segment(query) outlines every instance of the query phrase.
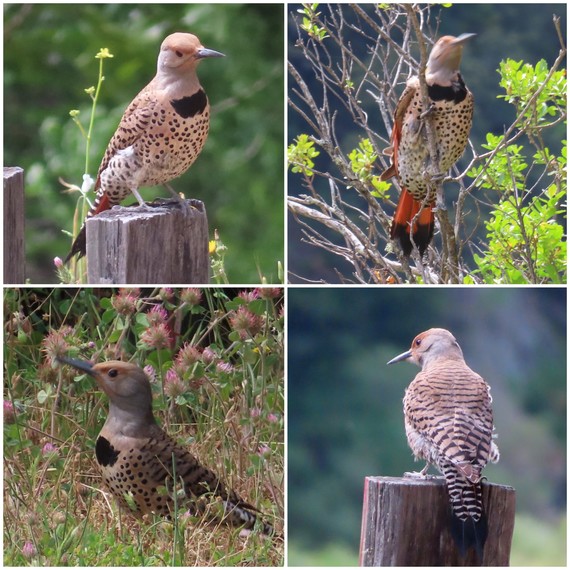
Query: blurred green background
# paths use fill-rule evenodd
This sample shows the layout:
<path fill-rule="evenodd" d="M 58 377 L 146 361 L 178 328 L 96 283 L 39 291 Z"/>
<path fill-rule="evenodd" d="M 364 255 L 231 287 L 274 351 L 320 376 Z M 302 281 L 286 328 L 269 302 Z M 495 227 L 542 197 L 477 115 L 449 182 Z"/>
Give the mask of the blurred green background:
<path fill-rule="evenodd" d="M 415 335 L 432 327 L 448 328 L 457 338 L 468 365 L 490 383 L 501 459 L 499 463 L 485 468 L 484 475 L 492 482 L 513 485 L 517 493 L 517 514 L 511 559 L 512 566 L 566 565 L 566 290 L 562 288 L 399 288 L 289 288 L 288 295 L 288 491 L 289 564 L 294 566 L 357 565 L 364 479 L 368 475 L 401 476 L 405 471 L 420 470 L 424 463 L 415 464 L 405 436 L 402 405 L 403 392 L 420 369 L 406 362 L 388 367 L 385 362 L 408 349 Z"/>
<path fill-rule="evenodd" d="M 210 136 L 200 157 L 187 173 L 172 183 L 174 190 L 205 202 L 211 235 L 216 227 L 229 250 L 225 266 L 231 283 L 258 283 L 262 274 L 271 282 L 277 282 L 277 261 L 283 260 L 284 224 L 283 204 L 284 184 L 284 78 L 283 5 L 243 4 L 75 4 L 9 4 L 4 6 L 4 165 L 24 167 L 26 191 L 26 237 L 27 277 L 33 282 L 54 283 L 53 257 L 67 255 L 71 241 L 61 230 L 71 231 L 73 214 L 78 196 L 66 194 L 58 178 L 81 186 L 85 160 L 85 142 L 68 112 L 78 108 L 83 125 L 87 128 L 92 100 L 83 90 L 97 83 L 99 61 L 94 56 L 104 46 L 115 56 L 104 61 L 104 80 L 92 139 L 89 173 L 95 178 L 102 155 L 127 105 L 154 76 L 160 44 L 165 36 L 175 31 L 195 32 L 205 46 L 223 52 L 227 57 L 202 63 L 198 74 L 213 107 Z M 161 187 L 141 192 L 145 200 L 168 196 L 168 192 Z"/>

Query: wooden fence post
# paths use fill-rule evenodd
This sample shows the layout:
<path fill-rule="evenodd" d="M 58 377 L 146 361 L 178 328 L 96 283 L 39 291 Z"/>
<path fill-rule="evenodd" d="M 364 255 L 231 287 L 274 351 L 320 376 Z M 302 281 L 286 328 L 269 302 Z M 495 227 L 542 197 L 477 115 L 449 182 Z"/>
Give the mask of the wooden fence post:
<path fill-rule="evenodd" d="M 3 284 L 23 284 L 25 280 L 24 220 L 24 184 L 23 169 L 18 167 L 4 167 L 4 174 L 3 221 L 4 225 L 3 278 Z"/>
<path fill-rule="evenodd" d="M 360 552 L 360 566 L 508 566 L 514 525 L 515 507 L 515 490 L 511 487 L 483 482 L 483 501 L 488 521 L 488 534 L 482 561 L 478 561 L 472 548 L 462 559 L 449 531 L 450 511 L 447 493 L 443 477 L 424 479 L 384 477 L 367 477 L 365 481 Z"/>
<path fill-rule="evenodd" d="M 188 207 L 185 211 L 176 200 L 150 202 L 151 210 L 138 207 L 115 207 L 87 220 L 86 228 L 88 284 L 205 284 L 209 282 L 208 223 L 204 204 L 197 200 L 185 200 Z"/>

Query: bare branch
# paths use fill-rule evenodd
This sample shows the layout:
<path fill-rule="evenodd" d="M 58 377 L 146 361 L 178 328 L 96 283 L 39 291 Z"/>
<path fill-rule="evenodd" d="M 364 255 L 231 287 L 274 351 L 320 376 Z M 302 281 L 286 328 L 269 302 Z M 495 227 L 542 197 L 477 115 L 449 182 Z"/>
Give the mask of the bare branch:
<path fill-rule="evenodd" d="M 493 159 L 510 145 L 529 140 L 540 153 L 545 149 L 540 129 L 530 130 L 526 114 L 536 103 L 544 87 L 540 88 L 519 112 L 516 120 L 506 129 L 500 147 L 482 154 L 472 146 L 469 164 L 460 171 L 454 167 L 451 177 L 440 173 L 435 132 L 429 112 L 424 117 L 430 159 L 426 171 L 429 188 L 428 196 L 436 196 L 438 229 L 435 245 L 428 248 L 427 257 L 396 260 L 389 235 L 395 197 L 380 184 L 379 173 L 388 166 L 382 150 L 387 146 L 401 87 L 411 75 L 419 75 L 425 110 L 429 110 L 425 77 L 428 47 L 439 24 L 435 6 L 406 5 L 337 4 L 319 6 L 310 18 L 314 29 L 309 30 L 302 16 L 292 13 L 293 30 L 298 29 L 289 65 L 289 111 L 307 126 L 306 133 L 318 152 L 311 174 L 292 175 L 289 191 L 288 209 L 301 228 L 305 242 L 342 258 L 350 267 L 349 271 L 331 268 L 339 282 L 374 283 L 422 282 L 427 283 L 462 283 L 467 277 L 473 283 L 481 280 L 468 265 L 474 263 L 472 254 L 486 251 L 473 241 L 484 240 L 479 229 L 497 203 L 507 198 L 492 189 Z M 455 182 L 459 189 L 453 208 L 453 224 L 443 197 L 443 182 Z M 547 78 L 558 70 L 567 52 L 559 22 L 556 18 L 554 24 L 562 48 Z M 558 167 L 554 162 L 533 175 L 534 192 L 540 192 L 536 182 Z M 551 127 L 566 119 L 566 109 L 559 109 L 548 125 L 541 125 L 542 129 Z M 525 265 L 532 264 L 532 235 L 525 238 Z M 526 187 L 516 201 L 519 214 L 533 189 Z M 477 168 L 482 169 L 476 178 L 465 183 L 466 174 Z M 416 38 L 420 55 L 419 62 L 412 56 Z M 519 226 L 523 221 L 520 216 L 512 222 Z M 560 176 L 556 174 L 555 183 L 562 187 Z M 291 141 L 301 133 L 290 132 Z M 529 282 L 537 277 L 528 271 Z M 291 274 L 294 279 L 303 280 L 303 276 Z M 364 140 L 372 145 L 358 147 Z"/>

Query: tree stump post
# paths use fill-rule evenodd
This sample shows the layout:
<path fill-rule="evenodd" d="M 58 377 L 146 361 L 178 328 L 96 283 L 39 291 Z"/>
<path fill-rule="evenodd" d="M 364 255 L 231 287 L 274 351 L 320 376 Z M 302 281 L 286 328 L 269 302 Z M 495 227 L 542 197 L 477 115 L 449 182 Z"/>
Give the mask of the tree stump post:
<path fill-rule="evenodd" d="M 483 482 L 483 503 L 488 522 L 488 534 L 482 560 L 478 561 L 473 548 L 462 558 L 449 531 L 451 512 L 443 477 L 424 479 L 384 477 L 366 477 L 364 494 L 360 554 L 360 566 L 508 566 L 514 525 L 515 507 L 515 490 L 511 487 Z"/>
<path fill-rule="evenodd" d="M 24 182 L 23 169 L 19 167 L 4 167 L 4 176 L 3 223 L 4 223 L 3 284 L 23 284 L 25 280 L 24 218 Z"/>
<path fill-rule="evenodd" d="M 182 208 L 179 202 L 168 200 L 147 204 L 153 209 L 144 209 L 140 207 L 115 207 L 86 220 L 86 249 L 89 284 L 205 284 L 209 282 L 208 225 L 205 205 L 199 200 L 186 200 L 187 208 Z"/>

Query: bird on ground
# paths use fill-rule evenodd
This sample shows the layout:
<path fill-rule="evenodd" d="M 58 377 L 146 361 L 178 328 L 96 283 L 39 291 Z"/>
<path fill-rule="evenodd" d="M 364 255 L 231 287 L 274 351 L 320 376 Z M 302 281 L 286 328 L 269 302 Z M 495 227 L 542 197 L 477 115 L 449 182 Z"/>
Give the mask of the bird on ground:
<path fill-rule="evenodd" d="M 157 424 L 152 411 L 152 393 L 150 381 L 144 371 L 134 364 L 120 361 L 109 361 L 93 365 L 81 360 L 59 357 L 59 361 L 93 377 L 99 388 L 109 397 L 109 414 L 96 441 L 95 451 L 96 461 L 104 483 L 123 509 L 138 516 L 150 513 L 172 518 L 177 511 L 182 512 L 188 510 L 197 516 L 205 513 L 207 519 L 219 520 L 249 532 L 256 527 L 265 535 L 274 535 L 273 527 L 260 519 L 256 508 L 246 502 L 230 489 L 208 468 L 203 466 L 194 455 L 178 444 Z"/>

